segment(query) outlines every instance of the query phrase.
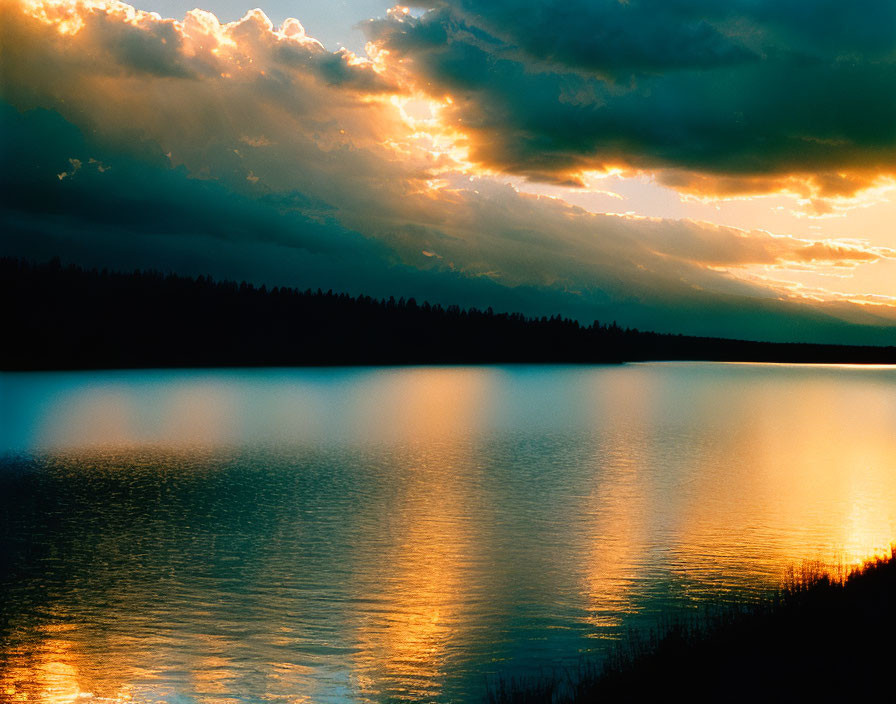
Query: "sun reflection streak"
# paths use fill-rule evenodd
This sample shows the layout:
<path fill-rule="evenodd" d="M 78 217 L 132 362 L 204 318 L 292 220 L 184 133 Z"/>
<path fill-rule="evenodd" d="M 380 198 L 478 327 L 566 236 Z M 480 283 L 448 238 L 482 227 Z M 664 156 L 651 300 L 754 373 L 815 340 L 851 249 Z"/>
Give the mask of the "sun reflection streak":
<path fill-rule="evenodd" d="M 800 558 L 844 568 L 857 567 L 870 558 L 887 552 L 895 537 L 893 508 L 877 498 L 884 495 L 896 462 L 896 444 L 880 442 L 896 424 L 896 408 L 890 398 L 872 387 L 839 387 L 830 379 L 823 378 L 800 386 L 800 396 L 770 394 L 760 388 L 736 403 L 751 403 L 751 425 L 720 439 L 720 443 L 694 471 L 694 492 L 689 501 L 690 519 L 684 524 L 675 549 L 679 560 L 717 574 L 740 572 L 749 579 L 774 586 Z M 728 478 L 725 497 L 720 496 L 717 481 L 720 464 L 732 457 L 739 458 L 737 471 L 725 471 Z M 824 552 L 807 553 L 806 541 L 817 535 L 827 535 L 830 547 Z M 861 424 L 842 425 L 843 418 L 865 418 Z M 771 418 L 786 419 L 786 427 L 770 423 Z"/>
<path fill-rule="evenodd" d="M 154 398 L 151 388 L 133 387 L 124 378 L 118 381 L 97 386 L 90 385 L 74 388 L 46 409 L 44 418 L 41 422 L 38 444 L 46 448 L 66 448 L 163 444 L 169 446 L 208 446 L 224 444 L 238 435 L 234 419 L 234 399 L 229 389 L 200 383 L 190 383 L 167 395 L 164 400 Z"/>
<path fill-rule="evenodd" d="M 48 624 L 41 629 L 46 636 L 37 649 L 30 649 L 27 655 L 20 657 L 5 655 L 3 666 L 0 670 L 0 690 L 10 702 L 42 702 L 46 704 L 72 704 L 83 701 L 94 701 L 106 704 L 127 704 L 132 701 L 131 686 L 113 669 L 102 669 L 98 677 L 91 677 L 89 670 L 97 671 L 97 663 L 78 650 L 74 640 L 64 637 L 66 631 L 76 630 L 74 626 L 63 624 Z"/>
<path fill-rule="evenodd" d="M 111 385 L 98 388 L 79 389 L 65 399 L 59 399 L 47 409 L 45 417 L 40 424 L 40 436 L 37 444 L 46 447 L 60 447 L 114 445 L 129 445 L 137 441 L 137 432 L 132 397 L 124 390 Z"/>
<path fill-rule="evenodd" d="M 604 429 L 607 441 L 598 445 L 595 474 L 600 478 L 589 498 L 588 514 L 592 523 L 588 530 L 593 539 L 587 551 L 585 587 L 588 601 L 588 621 L 595 629 L 595 635 L 600 637 L 620 626 L 627 615 L 637 610 L 634 598 L 639 575 L 634 556 L 645 554 L 650 538 L 645 519 L 649 512 L 641 454 L 635 448 L 650 426 L 651 407 L 648 390 L 617 377 L 608 379 L 601 387 L 592 390 L 593 413 L 598 417 L 612 419 L 612 424 Z M 624 436 L 626 443 L 618 443 Z"/>
<path fill-rule="evenodd" d="M 385 692 L 376 690 L 385 682 L 389 699 L 416 701 L 438 696 L 438 682 L 447 670 L 452 644 L 464 639 L 460 632 L 471 627 L 471 580 L 469 571 L 478 549 L 468 513 L 478 481 L 471 475 L 476 466 L 473 446 L 463 440 L 467 430 L 481 422 L 490 379 L 486 373 L 464 374 L 455 369 L 427 369 L 401 375 L 408 381 L 395 391 L 396 406 L 388 402 L 380 407 L 408 445 L 401 464 L 395 467 L 401 488 L 393 513 L 385 569 L 379 577 L 388 585 L 380 608 L 358 619 L 355 626 L 365 657 L 357 662 L 356 681 L 362 694 L 376 698 Z"/>

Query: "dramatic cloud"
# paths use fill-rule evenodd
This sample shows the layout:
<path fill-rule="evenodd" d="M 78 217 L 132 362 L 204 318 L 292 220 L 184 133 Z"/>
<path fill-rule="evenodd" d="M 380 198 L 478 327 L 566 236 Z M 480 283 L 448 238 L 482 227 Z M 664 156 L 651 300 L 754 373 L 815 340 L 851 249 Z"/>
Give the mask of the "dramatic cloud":
<path fill-rule="evenodd" d="M 437 98 L 452 97 L 443 117 L 468 138 L 471 159 L 491 168 L 540 180 L 576 183 L 583 171 L 617 167 L 669 171 L 660 181 L 705 193 L 788 189 L 808 190 L 817 195 L 850 194 L 874 184 L 881 174 L 896 174 L 896 2 L 889 0 L 805 3 L 794 0 L 674 0 L 532 0 L 522 10 L 516 1 L 439 0 L 420 4 L 430 9 L 420 17 L 398 11 L 366 25 L 370 38 L 398 64 L 407 83 Z M 705 175 L 725 177 L 720 184 Z"/>
<path fill-rule="evenodd" d="M 767 276 L 791 267 L 851 269 L 894 257 L 893 250 L 859 241 L 817 241 L 693 222 L 594 214 L 552 198 L 524 194 L 469 165 L 459 139 L 494 139 L 498 150 L 508 149 L 526 119 L 552 122 L 557 108 L 532 86 L 554 84 L 561 68 L 569 80 L 596 81 L 624 96 L 645 72 L 660 72 L 666 54 L 678 54 L 674 70 L 685 75 L 705 66 L 750 67 L 765 60 L 754 42 L 741 41 L 718 23 L 692 25 L 688 51 L 624 37 L 613 60 L 584 46 L 544 57 L 533 74 L 526 65 L 540 44 L 521 46 L 493 63 L 488 54 L 511 39 L 465 25 L 466 11 L 442 8 L 417 20 L 400 11 L 374 29 L 378 43 L 367 60 L 346 51 L 327 52 L 292 19 L 277 28 L 257 9 L 237 22 L 221 25 L 213 15 L 196 9 L 177 22 L 117 2 L 0 0 L 4 75 L 0 115 L 6 135 L 1 176 L 5 251 L 13 253 L 67 253 L 113 266 L 116 260 L 165 268 L 165 262 L 224 275 L 382 295 L 404 295 L 538 313 L 562 312 L 584 319 L 616 319 L 625 324 L 674 331 L 786 339 L 798 334 L 806 339 L 892 341 L 893 304 L 888 298 L 812 294 Z M 471 122 L 506 70 L 519 73 L 503 90 L 532 92 L 522 114 L 503 131 Z M 558 178 L 568 169 L 547 149 L 522 161 Z M 568 157 L 590 165 L 595 157 L 575 147 L 582 134 L 569 136 Z M 435 65 L 442 65 L 431 87 L 419 83 Z M 633 141 L 622 153 L 645 158 Z M 470 57 L 451 66 L 438 57 Z M 420 100 L 423 89 L 439 100 Z M 594 78 L 598 69 L 613 78 Z M 453 71 L 451 91 L 444 76 Z"/>

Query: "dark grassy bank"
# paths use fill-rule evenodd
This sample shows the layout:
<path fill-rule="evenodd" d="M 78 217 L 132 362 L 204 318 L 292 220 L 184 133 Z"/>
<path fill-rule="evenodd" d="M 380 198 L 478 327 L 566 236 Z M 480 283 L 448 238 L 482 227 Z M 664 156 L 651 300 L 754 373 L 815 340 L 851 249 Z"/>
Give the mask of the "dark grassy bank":
<path fill-rule="evenodd" d="M 488 704 L 578 704 L 589 702 L 657 701 L 661 700 L 815 702 L 893 699 L 892 675 L 896 666 L 896 546 L 889 557 L 876 559 L 843 577 L 810 568 L 793 574 L 778 594 L 759 603 L 704 615 L 691 621 L 673 624 L 647 636 L 633 637 L 617 646 L 602 667 L 583 667 L 578 673 L 526 685 L 501 682 L 487 696 Z"/>
<path fill-rule="evenodd" d="M 606 363 L 653 360 L 697 360 L 791 362 L 896 363 L 896 347 L 875 347 L 769 343 L 649 333 L 598 322 L 587 325 L 560 316 L 532 318 L 519 314 L 418 303 L 415 299 L 385 300 L 320 291 L 257 287 L 250 284 L 147 272 L 119 273 L 61 266 L 58 260 L 40 266 L 9 258 L 0 259 L 0 299 L 3 303 L 5 344 L 0 347 L 0 369 L 127 368 L 154 367 L 505 363 Z"/>

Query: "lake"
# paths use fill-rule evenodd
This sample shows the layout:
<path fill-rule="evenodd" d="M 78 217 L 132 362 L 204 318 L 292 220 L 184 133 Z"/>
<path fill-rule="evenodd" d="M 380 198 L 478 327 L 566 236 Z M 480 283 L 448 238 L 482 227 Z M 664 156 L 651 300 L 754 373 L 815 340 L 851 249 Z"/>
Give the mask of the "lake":
<path fill-rule="evenodd" d="M 0 690 L 9 700 L 177 703 L 479 701 L 487 681 L 578 666 L 582 659 L 599 658 L 614 639 L 710 604 L 755 598 L 778 585 L 787 569 L 808 560 L 850 565 L 885 549 L 896 536 L 896 368 L 702 363 L 660 363 L 617 366 L 518 366 L 85 372 L 0 374 Z"/>

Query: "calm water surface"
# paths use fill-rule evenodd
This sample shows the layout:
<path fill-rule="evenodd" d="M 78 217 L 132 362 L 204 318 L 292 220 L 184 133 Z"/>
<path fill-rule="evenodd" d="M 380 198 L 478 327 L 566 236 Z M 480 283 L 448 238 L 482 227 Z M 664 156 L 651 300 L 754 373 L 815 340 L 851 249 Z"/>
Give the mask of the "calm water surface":
<path fill-rule="evenodd" d="M 896 369 L 723 364 L 655 364 L 618 367 L 502 367 L 0 374 L 0 698 L 43 702 L 125 701 L 153 703 L 463 701 L 480 699 L 486 679 L 577 665 L 581 657 L 597 657 L 614 637 L 708 602 L 752 597 L 778 584 L 786 567 L 808 560 L 854 562 L 885 548 L 896 536 Z"/>

